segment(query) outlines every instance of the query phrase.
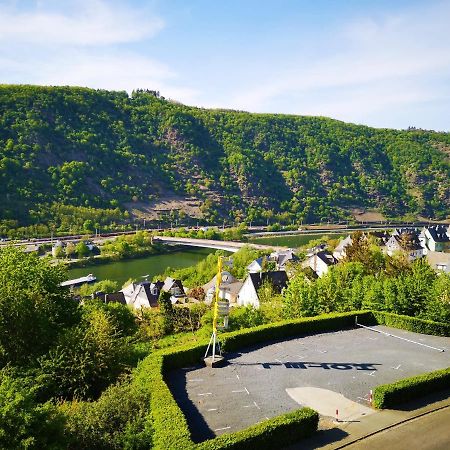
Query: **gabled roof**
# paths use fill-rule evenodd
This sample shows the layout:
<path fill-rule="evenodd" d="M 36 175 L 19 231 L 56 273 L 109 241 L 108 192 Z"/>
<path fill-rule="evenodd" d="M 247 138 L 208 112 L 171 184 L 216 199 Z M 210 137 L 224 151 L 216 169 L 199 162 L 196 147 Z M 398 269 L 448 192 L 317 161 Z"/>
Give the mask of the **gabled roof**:
<path fill-rule="evenodd" d="M 415 250 L 419 250 L 423 248 L 420 244 L 417 234 L 413 233 L 408 233 L 411 237 L 412 238 L 408 241 L 402 239 L 402 236 L 407 233 L 402 233 L 402 235 L 394 235 L 392 236 L 400 247 L 404 250 L 408 251 Z"/>
<path fill-rule="evenodd" d="M 336 259 L 332 254 L 326 251 L 317 252 L 315 256 L 322 261 L 328 266 L 330 266 L 336 264 L 337 264 L 338 261 Z"/>
<path fill-rule="evenodd" d="M 437 226 L 435 227 L 430 227 L 429 226 L 428 231 L 432 239 L 436 242 L 449 242 L 450 240 L 450 239 L 447 233 L 447 228 L 443 226 Z"/>
<path fill-rule="evenodd" d="M 334 251 L 338 253 L 340 253 L 348 246 L 352 244 L 352 239 L 350 235 L 348 235 L 348 236 L 339 242 Z"/>
<path fill-rule="evenodd" d="M 147 300 L 149 305 L 152 307 L 158 306 L 158 300 L 161 288 L 160 288 L 162 282 L 152 283 L 148 281 L 143 281 L 138 283 L 132 283 L 121 290 L 120 293 L 122 293 L 125 299 L 127 304 L 133 305 L 139 297 Z"/>
<path fill-rule="evenodd" d="M 162 290 L 166 292 L 170 292 L 174 287 L 178 287 L 181 290 L 182 296 L 185 296 L 184 288 L 182 282 L 178 279 L 174 279 L 170 277 L 167 277 L 161 289 Z"/>
<path fill-rule="evenodd" d="M 264 267 L 263 266 L 264 257 L 260 257 L 250 263 L 247 267 L 247 270 L 250 270 L 253 265 L 259 265 L 260 268 Z"/>
<path fill-rule="evenodd" d="M 251 273 L 250 272 L 249 277 L 256 291 L 259 289 L 264 281 L 268 280 L 273 286 L 278 293 L 281 293 L 282 289 L 286 287 L 288 283 L 288 279 L 287 275 L 285 271 L 271 271 L 267 272 Z"/>

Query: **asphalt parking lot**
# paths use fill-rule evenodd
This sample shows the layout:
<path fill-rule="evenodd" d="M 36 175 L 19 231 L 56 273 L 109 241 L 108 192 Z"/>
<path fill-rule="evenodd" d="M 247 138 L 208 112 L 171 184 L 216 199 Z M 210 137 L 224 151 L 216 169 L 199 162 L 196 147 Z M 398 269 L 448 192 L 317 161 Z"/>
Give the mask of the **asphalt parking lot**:
<path fill-rule="evenodd" d="M 237 431 L 264 420 L 304 406 L 319 407 L 327 405 L 320 413 L 324 415 L 332 415 L 337 408 L 352 412 L 353 418 L 370 412 L 369 391 L 379 385 L 450 366 L 450 338 L 424 335 L 376 325 L 378 330 L 444 350 L 443 352 L 362 328 L 312 335 L 243 349 L 240 353 L 227 353 L 228 364 L 224 367 L 213 369 L 201 366 L 184 368 L 168 373 L 166 380 L 175 398 L 186 417 L 194 440 L 198 442 L 218 435 Z"/>

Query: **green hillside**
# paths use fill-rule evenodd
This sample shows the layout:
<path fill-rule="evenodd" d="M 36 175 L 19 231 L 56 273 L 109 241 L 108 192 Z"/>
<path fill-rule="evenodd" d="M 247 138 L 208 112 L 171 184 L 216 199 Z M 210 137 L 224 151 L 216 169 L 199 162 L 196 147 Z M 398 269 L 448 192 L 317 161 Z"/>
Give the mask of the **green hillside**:
<path fill-rule="evenodd" d="M 267 218 L 283 222 L 346 218 L 353 207 L 374 208 L 389 216 L 419 215 L 442 219 L 450 213 L 450 134 L 418 130 L 381 130 L 342 122 L 326 118 L 268 114 L 253 114 L 237 111 L 199 109 L 168 101 L 152 92 L 136 91 L 129 97 L 127 93 L 67 87 L 4 86 L 0 88 L 0 220 L 4 227 L 44 224 L 63 229 L 82 227 L 86 220 L 91 224 L 107 225 L 112 222 L 133 221 L 127 210 L 153 205 L 168 193 L 194 203 L 205 220 L 212 222 L 227 219 L 265 222 Z M 172 211 L 171 216 L 185 216 L 184 212 Z"/>

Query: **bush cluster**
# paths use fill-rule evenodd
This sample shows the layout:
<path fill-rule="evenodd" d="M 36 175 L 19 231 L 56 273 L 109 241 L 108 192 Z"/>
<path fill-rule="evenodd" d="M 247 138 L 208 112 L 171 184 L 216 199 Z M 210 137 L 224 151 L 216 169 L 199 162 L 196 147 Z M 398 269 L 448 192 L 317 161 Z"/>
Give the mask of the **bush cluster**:
<path fill-rule="evenodd" d="M 421 375 L 404 379 L 397 382 L 378 386 L 374 391 L 373 398 L 373 403 L 375 407 L 379 409 L 390 408 L 394 408 L 400 404 L 440 390 L 448 389 L 450 385 L 450 367 L 445 369 L 439 370 Z"/>

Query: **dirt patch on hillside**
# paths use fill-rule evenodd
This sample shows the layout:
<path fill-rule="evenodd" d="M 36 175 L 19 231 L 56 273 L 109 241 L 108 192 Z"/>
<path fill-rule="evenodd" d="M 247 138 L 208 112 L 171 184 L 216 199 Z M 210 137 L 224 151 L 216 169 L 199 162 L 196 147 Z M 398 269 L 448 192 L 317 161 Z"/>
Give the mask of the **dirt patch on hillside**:
<path fill-rule="evenodd" d="M 351 213 L 355 219 L 359 222 L 375 222 L 386 221 L 386 219 L 380 212 L 373 210 L 355 209 L 351 209 Z"/>
<path fill-rule="evenodd" d="M 181 217 L 184 215 L 193 218 L 198 219 L 202 218 L 203 215 L 200 209 L 202 201 L 194 197 L 184 197 L 173 194 L 168 194 L 150 202 L 136 202 L 126 203 L 125 206 L 132 217 L 137 219 L 156 220 L 173 215 L 177 217 Z"/>

